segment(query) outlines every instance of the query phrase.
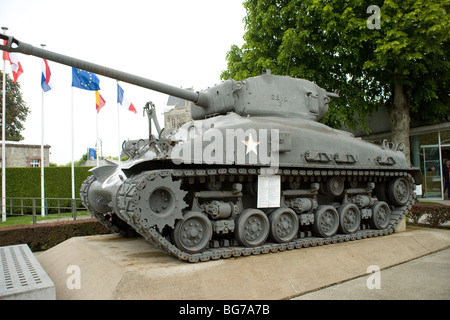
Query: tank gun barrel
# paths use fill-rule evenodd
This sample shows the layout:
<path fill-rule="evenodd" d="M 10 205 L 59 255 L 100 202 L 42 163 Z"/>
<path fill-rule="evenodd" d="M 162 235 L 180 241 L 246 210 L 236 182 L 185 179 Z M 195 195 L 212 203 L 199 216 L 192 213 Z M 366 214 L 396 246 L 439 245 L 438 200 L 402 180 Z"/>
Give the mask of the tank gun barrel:
<path fill-rule="evenodd" d="M 250 116 L 296 118 L 318 121 L 324 116 L 328 109 L 328 104 L 332 98 L 339 98 L 338 92 L 329 92 L 308 80 L 286 76 L 272 75 L 269 71 L 261 75 L 237 81 L 229 79 L 199 92 L 195 92 L 166 84 L 75 58 L 36 47 L 18 40 L 11 36 L 0 34 L 0 50 L 31 55 L 83 70 L 138 86 L 193 102 L 190 106 L 191 116 L 193 120 L 203 119 L 233 112 L 242 116 Z"/>
<path fill-rule="evenodd" d="M 201 93 L 189 91 L 184 89 L 173 86 L 128 73 L 109 68 L 82 60 L 36 47 L 18 40 L 11 36 L 0 34 L 0 39 L 4 40 L 7 42 L 0 41 L 0 50 L 11 52 L 15 52 L 35 56 L 62 64 L 80 69 L 128 83 L 148 89 L 174 96 L 193 102 L 200 105 L 199 102 Z"/>

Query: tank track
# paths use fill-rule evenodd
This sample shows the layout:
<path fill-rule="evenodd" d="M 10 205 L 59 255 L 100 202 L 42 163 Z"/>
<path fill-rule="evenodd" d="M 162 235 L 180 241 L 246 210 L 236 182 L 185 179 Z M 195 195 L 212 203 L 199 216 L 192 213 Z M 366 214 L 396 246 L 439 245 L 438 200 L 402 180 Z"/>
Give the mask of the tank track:
<path fill-rule="evenodd" d="M 126 180 L 118 191 L 117 200 L 120 211 L 119 215 L 131 226 L 150 243 L 182 261 L 193 262 L 205 261 L 278 252 L 306 247 L 338 243 L 392 234 L 397 226 L 414 203 L 415 198 L 414 185 L 414 179 L 408 172 L 390 171 L 362 170 L 304 170 L 284 169 L 277 172 L 283 177 L 299 176 L 308 181 L 321 181 L 324 177 L 338 176 L 358 181 L 385 181 L 393 177 L 403 177 L 408 180 L 410 189 L 409 197 L 404 205 L 395 207 L 390 204 L 391 212 L 389 225 L 383 230 L 370 229 L 368 225 L 362 225 L 359 231 L 351 234 L 338 234 L 324 238 L 312 236 L 310 232 L 300 233 L 302 236 L 287 243 L 274 243 L 268 242 L 256 247 L 244 247 L 239 245 L 237 241 L 225 242 L 216 240 L 212 240 L 208 248 L 202 252 L 192 254 L 181 250 L 169 241 L 169 237 L 163 235 L 154 227 L 146 227 L 138 223 L 139 219 L 134 211 L 135 196 L 139 188 L 139 183 L 144 179 L 142 173 Z M 217 179 L 225 175 L 237 180 L 242 177 L 264 173 L 265 169 L 243 168 L 220 168 L 203 170 L 191 169 L 149 171 L 145 174 L 160 175 L 164 177 L 170 176 L 173 180 L 186 179 L 200 179 L 204 182 L 207 177 Z M 105 223 L 104 218 L 95 216 L 101 219 Z"/>
<path fill-rule="evenodd" d="M 88 193 L 90 185 L 97 179 L 91 174 L 82 184 L 80 190 L 80 195 L 82 204 L 86 207 L 93 217 L 101 223 L 105 227 L 112 232 L 117 233 L 125 237 L 133 237 L 137 235 L 135 230 L 131 226 L 127 225 L 125 221 L 122 220 L 114 214 L 109 214 L 105 215 L 96 211 L 90 204 L 88 200 Z"/>

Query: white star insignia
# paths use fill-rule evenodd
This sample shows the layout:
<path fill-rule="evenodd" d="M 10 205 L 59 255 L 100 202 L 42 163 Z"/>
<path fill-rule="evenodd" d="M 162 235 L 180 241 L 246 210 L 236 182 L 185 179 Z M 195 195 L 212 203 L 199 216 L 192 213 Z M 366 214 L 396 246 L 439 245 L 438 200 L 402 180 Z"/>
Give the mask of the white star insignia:
<path fill-rule="evenodd" d="M 247 154 L 251 151 L 253 151 L 257 156 L 257 151 L 256 147 L 261 143 L 253 139 L 252 135 L 250 133 L 249 138 L 247 141 L 240 141 L 243 143 L 247 146 L 247 149 L 246 154 Z"/>

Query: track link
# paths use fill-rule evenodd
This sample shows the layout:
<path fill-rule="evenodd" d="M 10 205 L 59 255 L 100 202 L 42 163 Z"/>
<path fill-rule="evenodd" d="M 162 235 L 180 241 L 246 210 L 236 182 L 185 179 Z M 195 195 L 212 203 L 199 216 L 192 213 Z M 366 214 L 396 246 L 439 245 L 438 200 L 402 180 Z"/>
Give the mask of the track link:
<path fill-rule="evenodd" d="M 106 215 L 98 212 L 91 206 L 88 200 L 88 194 L 90 185 L 97 179 L 91 174 L 82 184 L 80 190 L 80 197 L 82 203 L 94 217 L 96 219 L 105 227 L 112 232 L 117 233 L 125 237 L 132 237 L 136 236 L 136 231 L 128 224 L 123 220 L 118 217 L 112 213 Z"/>
<path fill-rule="evenodd" d="M 140 224 L 134 209 L 134 196 L 138 191 L 139 183 L 142 179 L 143 174 L 127 179 L 120 188 L 118 192 L 118 203 L 120 217 L 130 225 L 150 243 L 165 251 L 169 254 L 183 261 L 194 262 L 205 261 L 278 252 L 306 247 L 330 244 L 392 234 L 399 223 L 404 217 L 406 212 L 414 204 L 415 194 L 413 189 L 414 183 L 413 177 L 408 172 L 366 170 L 280 170 L 276 173 L 286 177 L 293 176 L 300 176 L 309 181 L 319 181 L 325 177 L 338 176 L 363 181 L 385 181 L 394 177 L 403 177 L 408 180 L 410 191 L 405 205 L 395 207 L 391 206 L 390 221 L 387 228 L 380 230 L 369 229 L 364 225 L 362 229 L 352 234 L 338 234 L 326 238 L 314 237 L 304 233 L 299 237 L 288 243 L 272 243 L 268 242 L 256 247 L 242 247 L 235 242 L 224 244 L 216 241 L 207 249 L 200 253 L 191 254 L 182 251 L 169 241 L 168 237 L 164 237 L 155 227 L 145 227 Z M 180 170 L 158 170 L 147 172 L 153 175 L 171 176 L 173 180 L 198 178 L 204 180 L 206 177 L 220 179 L 220 176 L 233 176 L 238 180 L 240 176 L 264 174 L 266 169 L 226 168 L 201 170 L 188 169 Z"/>

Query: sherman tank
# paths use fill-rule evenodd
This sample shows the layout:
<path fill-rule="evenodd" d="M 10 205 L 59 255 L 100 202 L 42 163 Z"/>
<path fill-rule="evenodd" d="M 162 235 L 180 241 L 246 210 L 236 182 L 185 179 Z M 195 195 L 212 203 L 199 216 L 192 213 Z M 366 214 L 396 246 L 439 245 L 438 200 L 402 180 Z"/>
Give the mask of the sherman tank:
<path fill-rule="evenodd" d="M 200 92 L 194 92 L 73 58 L 32 46 L 5 35 L 0 35 L 5 42 L 0 49 L 39 57 L 191 101 L 192 120 L 177 129 L 165 130 L 156 126 L 157 132 L 152 135 L 150 122 L 149 136 L 138 140 L 124 142 L 123 151 L 130 159 L 117 165 L 92 168 L 92 174 L 82 185 L 80 192 L 82 202 L 95 218 L 113 231 L 126 235 L 139 234 L 152 244 L 183 261 L 194 262 L 275 252 L 391 234 L 415 200 L 415 184 L 421 183 L 421 174 L 418 168 L 408 166 L 402 146 L 385 141 L 375 144 L 364 141 L 347 132 L 331 128 L 319 122 L 328 110 L 329 100 L 339 97 L 337 93 L 329 92 L 310 81 L 271 74 L 268 70 L 261 75 L 240 81 L 228 80 Z M 149 102 L 145 107 L 150 120 L 155 120 L 153 104 Z"/>

